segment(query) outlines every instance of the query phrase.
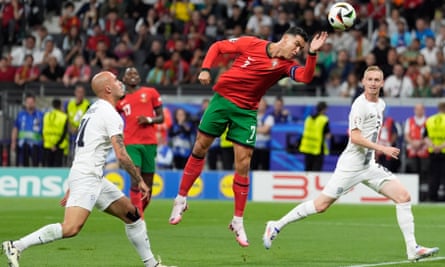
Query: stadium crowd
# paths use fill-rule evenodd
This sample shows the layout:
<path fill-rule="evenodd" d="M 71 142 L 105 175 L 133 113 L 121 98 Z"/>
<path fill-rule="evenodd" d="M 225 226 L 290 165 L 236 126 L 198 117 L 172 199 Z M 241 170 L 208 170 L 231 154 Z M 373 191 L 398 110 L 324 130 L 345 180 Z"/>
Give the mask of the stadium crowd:
<path fill-rule="evenodd" d="M 314 1 L 308 0 L 255 0 L 249 1 L 227 0 L 94 0 L 73 2 L 52 0 L 38 1 L 4 0 L 0 3 L 1 7 L 0 15 L 1 19 L 0 49 L 3 55 L 0 61 L 0 82 L 12 82 L 21 87 L 31 82 L 59 82 L 62 90 L 71 91 L 80 84 L 88 82 L 99 71 L 108 70 L 121 77 L 125 68 L 133 66 L 137 68 L 142 78 L 142 83 L 154 86 L 177 86 L 181 84 L 199 84 L 197 77 L 206 51 L 214 41 L 246 35 L 255 35 L 263 39 L 275 41 L 291 26 L 300 26 L 311 35 L 323 29 L 329 31 L 330 35 L 323 48 L 318 54 L 316 75 L 311 84 L 319 88 L 321 95 L 352 99 L 362 92 L 360 75 L 368 66 L 377 65 L 384 71 L 385 79 L 382 97 L 391 98 L 416 97 L 441 97 L 445 95 L 445 5 L 441 1 L 407 0 L 381 1 L 347 0 L 356 8 L 357 20 L 353 29 L 342 32 L 332 32 L 325 17 L 330 6 L 337 1 L 329 0 Z M 213 81 L 217 81 L 219 75 L 227 69 L 235 55 L 220 58 L 211 70 Z M 46 26 L 48 20 L 57 21 L 60 32 L 50 32 Z M 280 81 L 279 85 L 293 87 L 293 83 L 287 79 Z M 189 114 L 189 124 L 196 126 L 195 114 Z M 167 157 L 172 153 L 167 146 L 160 146 Z M 296 59 L 304 64 L 305 52 Z M 193 143 L 194 134 L 190 134 L 189 143 Z M 175 118 L 171 128 L 178 128 Z M 162 140 L 161 144 L 170 144 L 169 140 Z M 174 167 L 171 160 L 165 165 Z"/>
<path fill-rule="evenodd" d="M 259 0 L 251 1 L 231 0 L 227 1 L 209 0 L 126 0 L 92 0 L 80 2 L 58 1 L 31 1 L 12 0 L 3 2 L 0 15 L 2 19 L 0 45 L 3 57 L 0 62 L 0 81 L 14 82 L 19 85 L 35 81 L 45 82 L 52 81 L 63 82 L 66 88 L 87 81 L 100 70 L 109 70 L 120 75 L 125 67 L 136 66 L 146 84 L 175 86 L 186 83 L 198 83 L 197 77 L 204 54 L 211 43 L 218 40 L 246 35 L 255 35 L 274 42 L 290 26 L 296 25 L 302 27 L 311 35 L 322 29 L 329 29 L 326 18 L 326 12 L 335 1 L 331 0 L 316 1 L 302 0 L 289 1 Z M 357 11 L 357 21 L 353 28 L 345 32 L 333 32 L 318 57 L 318 71 L 313 83 L 319 87 L 323 95 L 346 97 L 352 97 L 360 90 L 359 75 L 367 66 L 375 64 L 384 68 L 386 78 L 384 90 L 385 97 L 441 97 L 444 93 L 445 81 L 442 74 L 445 70 L 444 50 L 445 46 L 445 31 L 444 6 L 441 1 L 403 0 L 384 1 L 380 0 L 365 1 L 349 0 Z M 214 81 L 230 65 L 232 56 L 219 59 L 212 70 Z M 48 20 L 58 21 L 60 32 L 49 32 L 46 26 Z M 297 59 L 303 62 L 304 55 Z"/>

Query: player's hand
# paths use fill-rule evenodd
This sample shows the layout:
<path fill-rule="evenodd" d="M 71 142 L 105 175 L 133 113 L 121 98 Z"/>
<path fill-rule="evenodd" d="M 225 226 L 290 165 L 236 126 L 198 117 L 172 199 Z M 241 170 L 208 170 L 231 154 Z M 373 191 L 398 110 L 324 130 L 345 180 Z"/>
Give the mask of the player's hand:
<path fill-rule="evenodd" d="M 201 83 L 201 84 L 205 85 L 209 85 L 211 81 L 211 76 L 209 71 L 205 70 L 206 71 L 201 71 L 198 77 L 198 78 Z"/>
<path fill-rule="evenodd" d="M 384 147 L 384 149 L 382 151 L 385 155 L 391 157 L 395 159 L 398 159 L 400 153 L 400 149 L 395 147 Z"/>
<path fill-rule="evenodd" d="M 322 31 L 324 32 L 317 33 L 313 38 L 311 42 L 309 47 L 309 51 L 314 52 L 319 51 L 324 44 L 328 36 L 328 34 L 326 31 Z"/>
<path fill-rule="evenodd" d="M 146 183 L 142 180 L 142 177 L 141 180 L 138 185 L 139 189 L 140 190 L 142 194 L 142 198 L 140 199 L 144 200 L 142 199 L 147 199 L 149 194 L 150 190 Z"/>
<path fill-rule="evenodd" d="M 143 116 L 139 116 L 137 119 L 139 125 L 146 124 L 152 124 L 148 121 L 147 117 Z"/>
<path fill-rule="evenodd" d="M 65 207 L 69 196 L 69 192 L 70 192 L 68 189 L 64 196 L 60 201 L 61 202 L 59 202 L 62 207 Z"/>

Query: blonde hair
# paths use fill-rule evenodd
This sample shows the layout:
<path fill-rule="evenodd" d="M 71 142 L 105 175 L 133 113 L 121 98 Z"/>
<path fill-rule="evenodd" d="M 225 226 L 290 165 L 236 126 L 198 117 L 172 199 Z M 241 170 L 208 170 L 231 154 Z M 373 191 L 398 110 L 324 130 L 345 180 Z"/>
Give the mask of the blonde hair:
<path fill-rule="evenodd" d="M 383 72 L 380 67 L 379 67 L 375 65 L 370 65 L 372 66 L 367 67 L 365 71 L 364 70 L 363 78 L 366 74 L 367 73 L 373 71 L 377 71 L 381 73 L 382 73 L 382 77 L 383 76 Z"/>

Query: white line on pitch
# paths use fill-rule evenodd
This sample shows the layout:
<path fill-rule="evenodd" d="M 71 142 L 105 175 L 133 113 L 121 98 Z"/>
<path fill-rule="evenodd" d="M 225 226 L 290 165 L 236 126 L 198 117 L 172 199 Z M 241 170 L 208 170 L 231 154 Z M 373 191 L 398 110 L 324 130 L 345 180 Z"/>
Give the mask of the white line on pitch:
<path fill-rule="evenodd" d="M 407 260 L 403 261 L 393 262 L 386 262 L 371 264 L 352 265 L 346 267 L 366 267 L 383 266 L 389 265 L 408 264 L 412 264 L 412 262 Z M 423 259 L 418 262 L 434 261 L 445 260 L 445 257 L 432 257 L 434 258 Z"/>

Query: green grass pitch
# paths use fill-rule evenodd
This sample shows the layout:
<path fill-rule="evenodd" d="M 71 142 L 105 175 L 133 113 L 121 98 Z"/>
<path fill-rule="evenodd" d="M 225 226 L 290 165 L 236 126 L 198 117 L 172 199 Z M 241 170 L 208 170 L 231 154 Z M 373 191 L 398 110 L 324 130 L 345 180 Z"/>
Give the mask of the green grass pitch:
<path fill-rule="evenodd" d="M 186 267 L 209 267 L 254 266 L 275 267 L 312 266 L 316 267 L 341 266 L 413 266 L 412 263 L 407 263 L 402 235 L 397 225 L 394 206 L 360 205 L 335 205 L 324 214 L 314 216 L 290 225 L 281 232 L 270 250 L 265 250 L 261 239 L 266 220 L 280 217 L 295 205 L 290 203 L 248 203 L 245 218 L 245 225 L 250 243 L 249 248 L 242 248 L 236 243 L 233 234 L 226 229 L 232 216 L 233 205 L 231 201 L 189 201 L 190 208 L 179 225 L 174 226 L 168 225 L 168 218 L 171 210 L 172 200 L 154 200 L 146 212 L 146 220 L 153 251 L 156 256 L 160 255 L 164 264 Z M 23 253 L 21 259 L 21 267 L 56 267 L 143 266 L 138 256 L 126 238 L 123 225 L 119 220 L 95 210 L 82 231 L 77 237 L 31 248 Z M 0 198 L 0 236 L 1 240 L 18 238 L 46 224 L 60 222 L 64 211 L 58 204 L 59 199 Z M 413 207 L 415 217 L 417 241 L 427 246 L 439 246 L 443 250 L 431 261 L 419 262 L 414 266 L 445 266 L 445 217 L 444 206 L 423 204 Z M 6 259 L 3 255 L 0 259 L 0 266 L 7 266 Z"/>

